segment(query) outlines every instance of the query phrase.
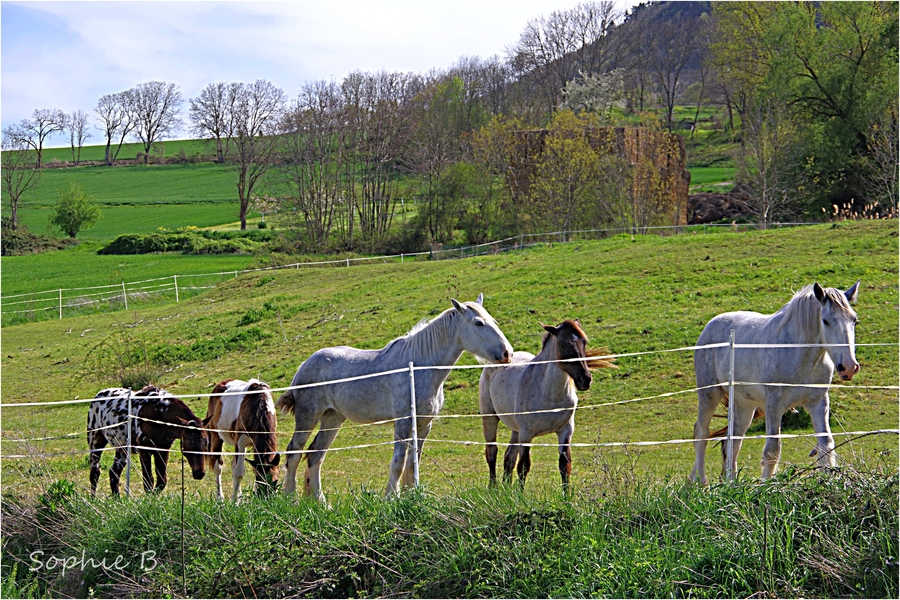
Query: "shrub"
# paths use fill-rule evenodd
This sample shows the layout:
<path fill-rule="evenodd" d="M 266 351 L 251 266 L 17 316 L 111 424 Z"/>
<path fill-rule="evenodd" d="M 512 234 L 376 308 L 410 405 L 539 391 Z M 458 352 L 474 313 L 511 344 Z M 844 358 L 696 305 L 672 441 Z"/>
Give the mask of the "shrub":
<path fill-rule="evenodd" d="M 99 209 L 93 202 L 95 198 L 86 194 L 79 185 L 72 183 L 67 191 L 58 193 L 49 222 L 71 238 L 75 238 L 78 232 L 82 229 L 89 228 L 102 217 Z"/>

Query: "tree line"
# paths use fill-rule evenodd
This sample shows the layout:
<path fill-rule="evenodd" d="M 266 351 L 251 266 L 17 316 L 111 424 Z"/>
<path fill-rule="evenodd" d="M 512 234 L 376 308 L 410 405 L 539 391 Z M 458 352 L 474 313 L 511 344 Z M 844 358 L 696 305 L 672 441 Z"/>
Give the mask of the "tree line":
<path fill-rule="evenodd" d="M 625 16 L 609 1 L 587 2 L 531 20 L 503 57 L 462 57 L 451 68 L 424 73 L 354 72 L 339 81 L 306 82 L 294 99 L 268 81 L 211 83 L 186 103 L 176 83 L 154 81 L 99 98 L 93 112 L 106 147 L 105 163 L 115 165 L 121 145 L 129 139 L 141 142 L 145 162 L 155 143 L 184 130 L 209 141 L 217 162 L 234 165 L 241 227 L 254 203 L 277 212 L 302 247 L 319 250 L 422 246 L 429 243 L 472 242 L 542 227 L 644 226 L 672 221 L 671 207 L 654 206 L 634 191 L 649 173 L 584 143 L 588 132 L 603 126 L 630 124 L 676 132 L 675 105 L 696 107 L 688 136 L 694 133 L 702 106 L 721 106 L 741 197 L 762 224 L 852 199 L 896 207 L 897 159 L 897 2 L 764 3 L 752 2 L 660 2 L 639 5 Z M 39 169 L 44 141 L 52 134 L 67 132 L 75 164 L 88 133 L 88 114 L 36 109 L 30 118 L 3 131 L 3 149 L 28 150 Z M 516 187 L 508 175 L 517 132 L 534 129 L 548 130 L 528 187 Z M 21 180 L 4 184 L 14 224 L 18 197 L 37 181 L 10 157 L 8 169 Z M 396 219 L 408 203 L 416 208 L 399 228 Z"/>

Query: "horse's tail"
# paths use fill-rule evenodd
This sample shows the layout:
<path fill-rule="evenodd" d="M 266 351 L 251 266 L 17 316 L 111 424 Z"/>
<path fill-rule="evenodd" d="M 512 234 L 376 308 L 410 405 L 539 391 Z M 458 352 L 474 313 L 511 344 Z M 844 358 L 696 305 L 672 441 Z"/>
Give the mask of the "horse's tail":
<path fill-rule="evenodd" d="M 615 358 L 609 356 L 610 352 L 608 348 L 602 347 L 586 349 L 585 356 L 591 359 L 586 361 L 588 368 L 592 370 L 604 368 L 619 368 L 615 364 Z"/>
<path fill-rule="evenodd" d="M 293 414 L 294 410 L 295 403 L 292 390 L 286 390 L 278 400 L 276 404 L 276 409 L 281 411 L 282 415 Z"/>

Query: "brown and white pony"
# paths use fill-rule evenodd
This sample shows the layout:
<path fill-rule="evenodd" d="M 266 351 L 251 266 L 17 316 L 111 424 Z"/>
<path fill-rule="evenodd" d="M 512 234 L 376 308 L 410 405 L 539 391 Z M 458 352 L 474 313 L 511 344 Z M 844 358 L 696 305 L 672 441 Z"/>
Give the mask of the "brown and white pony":
<path fill-rule="evenodd" d="M 205 467 L 202 453 L 209 451 L 209 438 L 201 421 L 184 402 L 162 389 L 149 385 L 136 393 L 127 388 L 109 388 L 100 391 L 90 405 L 87 424 L 87 434 L 90 451 L 89 457 L 91 493 L 95 494 L 100 475 L 100 460 L 103 449 L 111 443 L 117 453 L 109 474 L 112 494 L 118 495 L 121 474 L 127 463 L 128 439 L 127 428 L 128 398 L 131 394 L 131 416 L 132 434 L 131 441 L 132 451 L 139 454 L 145 491 L 161 491 L 166 487 L 169 450 L 176 439 L 180 439 L 183 452 L 191 468 L 193 478 L 199 480 L 205 476 Z M 151 465 L 153 459 L 156 466 L 156 482 L 155 487 Z"/>
<path fill-rule="evenodd" d="M 256 379 L 247 381 L 226 379 L 215 386 L 209 400 L 208 412 L 204 423 L 209 430 L 212 442 L 212 452 L 221 453 L 225 441 L 237 451 L 232 463 L 233 487 L 233 499 L 239 498 L 241 481 L 244 475 L 244 459 L 243 454 L 249 445 L 253 451 L 253 457 L 250 462 L 255 472 L 256 489 L 258 493 L 269 490 L 276 480 L 280 456 L 277 451 L 276 425 L 277 421 L 274 404 L 269 385 Z M 218 496 L 222 498 L 221 472 L 223 462 L 221 454 L 210 454 L 209 461 L 216 477 L 216 488 Z"/>

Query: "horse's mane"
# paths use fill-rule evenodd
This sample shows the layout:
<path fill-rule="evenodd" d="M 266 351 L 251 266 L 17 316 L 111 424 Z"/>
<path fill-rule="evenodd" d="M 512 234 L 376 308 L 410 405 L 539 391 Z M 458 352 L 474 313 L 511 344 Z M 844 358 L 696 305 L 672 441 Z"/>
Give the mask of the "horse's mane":
<path fill-rule="evenodd" d="M 584 355 L 589 359 L 585 361 L 589 369 L 593 370 L 601 368 L 618 368 L 615 364 L 615 358 L 607 358 L 610 354 L 609 348 L 604 347 L 598 347 L 594 348 L 587 348 Z M 562 324 L 567 324 L 573 328 L 578 335 L 584 338 L 587 343 L 588 337 L 577 322 L 568 319 Z M 539 355 L 544 352 L 552 336 L 549 332 L 545 332 L 542 339 L 542 347 Z"/>
<path fill-rule="evenodd" d="M 786 304 L 773 315 L 771 323 L 777 332 L 791 324 L 805 331 L 818 331 L 822 305 L 814 294 L 814 284 L 806 285 L 792 297 L 790 301 Z M 844 293 L 834 288 L 823 288 L 826 297 L 843 315 L 852 318 L 853 312 Z"/>
<path fill-rule="evenodd" d="M 404 342 L 411 357 L 419 356 L 430 351 L 434 348 L 446 343 L 452 329 L 453 324 L 460 313 L 454 308 L 448 308 L 431 320 L 422 319 L 405 334 L 389 342 L 381 352 L 386 352 L 398 343 Z M 470 309 L 475 310 L 483 319 L 495 322 L 493 318 L 478 304 L 474 302 L 465 302 L 464 305 Z"/>

